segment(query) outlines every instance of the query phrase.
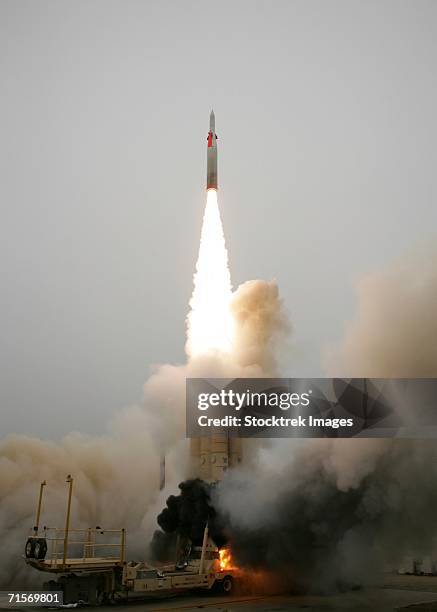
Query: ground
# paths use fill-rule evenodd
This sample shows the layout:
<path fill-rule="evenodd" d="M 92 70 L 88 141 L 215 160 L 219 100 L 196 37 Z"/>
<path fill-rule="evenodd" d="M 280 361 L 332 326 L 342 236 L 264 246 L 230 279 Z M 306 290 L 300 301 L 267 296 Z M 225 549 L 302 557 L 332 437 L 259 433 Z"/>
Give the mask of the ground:
<path fill-rule="evenodd" d="M 379 611 L 384 612 L 399 610 L 410 612 L 437 611 L 437 577 L 415 576 L 385 575 L 380 585 L 371 588 L 352 591 L 334 595 L 324 596 L 298 595 L 217 597 L 213 596 L 187 596 L 117 607 L 117 612 L 168 612 L 172 611 L 195 612 L 202 610 L 206 612 L 238 612 L 243 611 L 266 612 L 279 612 L 292 611 L 319 612 L 350 610 L 357 612 Z M 114 608 L 106 608 L 98 612 L 114 612 Z"/>
<path fill-rule="evenodd" d="M 356 590 L 345 593 L 321 596 L 311 595 L 241 596 L 186 595 L 163 599 L 140 601 L 112 606 L 103 606 L 98 608 L 98 612 L 198 612 L 203 609 L 207 612 L 238 612 L 243 611 L 266 612 L 284 612 L 289 611 L 322 612 L 345 611 L 352 610 L 356 612 L 390 612 L 394 611 L 411 612 L 437 612 L 437 577 L 386 575 L 379 585 L 371 588 Z M 29 612 L 30 608 L 22 608 L 24 612 Z"/>

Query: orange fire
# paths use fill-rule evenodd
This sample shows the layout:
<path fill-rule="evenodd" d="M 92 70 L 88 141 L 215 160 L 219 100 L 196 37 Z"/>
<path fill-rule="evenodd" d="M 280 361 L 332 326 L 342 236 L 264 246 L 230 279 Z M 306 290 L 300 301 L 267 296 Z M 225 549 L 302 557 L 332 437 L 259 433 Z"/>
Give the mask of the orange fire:
<path fill-rule="evenodd" d="M 220 563 L 220 570 L 222 571 L 230 569 L 233 569 L 233 565 L 231 552 L 228 548 L 224 548 L 219 551 Z"/>

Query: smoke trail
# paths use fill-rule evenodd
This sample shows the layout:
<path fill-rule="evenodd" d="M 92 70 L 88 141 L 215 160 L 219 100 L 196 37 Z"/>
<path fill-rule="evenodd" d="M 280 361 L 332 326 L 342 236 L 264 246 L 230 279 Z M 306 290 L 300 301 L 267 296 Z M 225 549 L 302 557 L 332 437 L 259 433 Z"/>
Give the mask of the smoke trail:
<path fill-rule="evenodd" d="M 234 324 L 229 307 L 232 291 L 230 274 L 228 264 L 228 258 L 218 204 L 216 190 L 210 188 L 207 192 L 207 201 L 204 215 L 198 259 L 194 279 L 194 289 L 190 304 L 191 310 L 188 316 L 187 323 L 188 331 L 186 349 L 188 356 L 201 355 L 215 350 L 228 353 L 232 350 Z"/>

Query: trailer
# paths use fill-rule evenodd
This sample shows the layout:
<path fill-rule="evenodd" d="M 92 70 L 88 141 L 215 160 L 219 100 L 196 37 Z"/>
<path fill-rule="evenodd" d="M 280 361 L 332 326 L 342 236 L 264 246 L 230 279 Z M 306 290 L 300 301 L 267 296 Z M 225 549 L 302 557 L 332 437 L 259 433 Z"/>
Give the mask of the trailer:
<path fill-rule="evenodd" d="M 187 538 L 178 538 L 174 562 L 157 566 L 143 561 L 126 561 L 126 529 L 105 529 L 100 527 L 81 529 L 70 528 L 70 514 L 73 480 L 70 475 L 67 479 L 69 486 L 65 528 L 59 528 L 39 525 L 44 487 L 46 483 L 41 483 L 35 526 L 25 544 L 25 563 L 37 570 L 50 574 L 54 577 L 43 584 L 45 590 L 62 591 L 64 604 L 80 602 L 96 605 L 106 602 L 170 595 L 191 590 L 215 591 L 230 594 L 241 577 L 241 572 L 231 564 L 229 550 L 223 549 L 219 550 L 208 534 L 208 525 L 205 526 L 202 546 L 193 546 Z"/>

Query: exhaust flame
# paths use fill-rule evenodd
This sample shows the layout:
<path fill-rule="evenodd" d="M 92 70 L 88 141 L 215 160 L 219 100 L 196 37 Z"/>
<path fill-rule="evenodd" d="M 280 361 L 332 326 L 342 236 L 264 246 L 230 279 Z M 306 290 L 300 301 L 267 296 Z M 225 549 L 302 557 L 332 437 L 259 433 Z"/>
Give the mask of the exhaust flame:
<path fill-rule="evenodd" d="M 232 293 L 231 279 L 228 264 L 228 258 L 218 204 L 216 190 L 210 189 L 207 193 L 207 201 L 204 215 L 199 252 L 194 279 L 194 288 L 190 303 L 191 310 L 188 316 L 188 328 L 186 349 L 188 356 L 193 357 L 215 351 L 230 353 L 232 349 L 234 330 L 233 319 L 230 310 L 230 301 Z"/>
<path fill-rule="evenodd" d="M 222 571 L 223 571 L 235 568 L 233 566 L 232 556 L 230 550 L 226 548 L 224 548 L 219 551 L 220 569 Z"/>

